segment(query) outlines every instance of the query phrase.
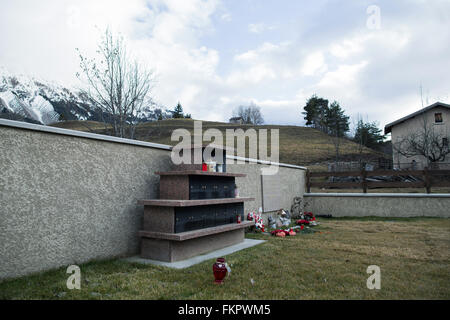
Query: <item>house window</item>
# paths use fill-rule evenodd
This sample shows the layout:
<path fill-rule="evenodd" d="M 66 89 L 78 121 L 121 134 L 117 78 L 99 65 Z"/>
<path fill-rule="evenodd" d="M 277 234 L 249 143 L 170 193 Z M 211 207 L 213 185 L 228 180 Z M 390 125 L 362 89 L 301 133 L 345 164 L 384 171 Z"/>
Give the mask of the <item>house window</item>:
<path fill-rule="evenodd" d="M 441 123 L 443 122 L 442 113 L 435 113 L 435 123 Z"/>

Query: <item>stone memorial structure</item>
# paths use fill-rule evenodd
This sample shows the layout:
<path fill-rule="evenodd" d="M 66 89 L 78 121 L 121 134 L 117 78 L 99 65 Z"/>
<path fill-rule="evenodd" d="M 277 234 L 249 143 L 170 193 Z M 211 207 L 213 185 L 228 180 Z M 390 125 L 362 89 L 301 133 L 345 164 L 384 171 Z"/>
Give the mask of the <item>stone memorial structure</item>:
<path fill-rule="evenodd" d="M 176 165 L 171 171 L 155 173 L 160 176 L 160 199 L 138 201 L 139 204 L 144 205 L 144 220 L 143 229 L 139 233 L 141 240 L 141 258 L 170 262 L 181 261 L 197 255 L 243 242 L 245 228 L 254 224 L 250 221 L 244 221 L 244 201 L 254 201 L 255 198 L 235 197 L 235 177 L 245 177 L 245 174 L 226 173 L 226 161 L 225 150 L 223 150 L 223 163 L 217 164 L 222 172 L 212 171 L 204 171 L 206 167 L 201 164 L 184 164 Z M 202 162 L 207 162 L 203 155 L 205 146 L 201 146 Z M 196 147 L 191 147 L 191 151 L 195 151 Z"/>

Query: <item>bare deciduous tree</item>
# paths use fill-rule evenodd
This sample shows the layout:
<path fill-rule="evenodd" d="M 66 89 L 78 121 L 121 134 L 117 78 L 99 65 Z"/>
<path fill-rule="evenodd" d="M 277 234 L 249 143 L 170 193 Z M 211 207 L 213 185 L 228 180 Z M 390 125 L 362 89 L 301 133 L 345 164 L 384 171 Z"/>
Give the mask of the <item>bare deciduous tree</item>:
<path fill-rule="evenodd" d="M 264 123 L 264 120 L 259 106 L 258 106 L 253 103 L 252 103 L 248 106 L 240 106 L 233 112 L 233 116 L 242 118 L 244 124 L 252 124 L 259 125 Z"/>
<path fill-rule="evenodd" d="M 80 63 L 82 74 L 76 73 L 79 78 L 83 77 L 87 84 L 87 88 L 82 91 L 89 97 L 93 104 L 100 112 L 101 116 L 104 121 L 112 126 L 113 135 L 120 137 L 134 138 L 136 125 L 145 113 L 153 104 L 150 94 L 154 84 L 153 72 L 148 70 L 139 64 L 137 60 L 130 58 L 127 52 L 125 43 L 122 37 L 113 35 L 111 31 L 107 29 L 104 34 L 97 51 L 98 57 L 91 59 L 87 58 L 79 53 Z"/>
<path fill-rule="evenodd" d="M 421 127 L 417 128 L 415 131 L 411 131 L 407 134 L 403 136 L 397 141 L 392 142 L 393 149 L 401 155 L 408 158 L 416 156 L 422 156 L 426 159 L 428 166 L 432 166 L 434 163 L 445 160 L 446 156 L 450 153 L 449 142 L 449 132 L 439 132 L 431 123 L 427 122 L 425 116 L 423 116 Z"/>

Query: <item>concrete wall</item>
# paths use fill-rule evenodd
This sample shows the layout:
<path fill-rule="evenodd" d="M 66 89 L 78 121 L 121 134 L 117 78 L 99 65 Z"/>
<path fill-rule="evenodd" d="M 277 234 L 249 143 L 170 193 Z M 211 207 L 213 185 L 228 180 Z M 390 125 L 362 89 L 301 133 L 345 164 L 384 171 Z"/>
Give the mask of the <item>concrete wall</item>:
<path fill-rule="evenodd" d="M 143 208 L 137 204 L 137 199 L 158 199 L 159 177 L 153 172 L 170 170 L 171 164 L 169 146 L 111 137 L 0 119 L 0 278 L 15 277 L 71 264 L 79 264 L 90 260 L 132 255 L 139 252 L 139 240 L 137 233 L 142 224 Z M 248 173 L 247 177 L 238 179 L 241 195 L 256 197 L 255 201 L 244 206 L 247 211 L 261 206 L 260 164 L 230 164 L 228 171 Z M 280 176 L 289 183 L 304 184 L 304 171 L 299 166 L 280 167 Z M 280 203 L 290 207 L 290 198 L 301 194 L 303 189 L 295 186 L 285 190 L 280 195 Z"/>
<path fill-rule="evenodd" d="M 278 190 L 274 190 L 275 194 L 271 194 L 271 206 L 270 210 L 276 210 L 281 208 L 290 210 L 293 202 L 293 197 L 302 196 L 304 192 L 305 182 L 305 175 L 306 171 L 293 167 L 279 166 L 277 175 L 270 176 L 270 180 L 278 180 L 280 187 Z M 238 184 L 240 196 L 247 196 L 254 197 L 256 201 L 246 202 L 244 207 L 246 212 L 253 211 L 257 211 L 259 207 L 263 207 L 263 193 L 261 179 L 261 170 L 269 166 L 252 162 L 249 162 L 244 165 L 236 163 L 234 164 L 228 164 L 231 159 L 228 159 L 227 162 L 227 172 L 240 173 L 244 173 L 248 175 L 243 178 L 236 178 L 236 184 Z M 263 192 L 266 198 L 264 202 L 267 203 L 267 192 Z M 273 198 L 277 199 L 276 204 L 274 203 Z"/>
<path fill-rule="evenodd" d="M 136 253 L 139 245 L 137 234 L 141 224 L 143 208 L 137 205 L 137 199 L 157 197 L 159 177 L 152 174 L 156 171 L 170 168 L 170 155 L 168 151 L 154 148 L 20 129 L 9 127 L 0 127 L 0 278 L 23 275 L 28 273 L 95 259 L 100 259 Z"/>
<path fill-rule="evenodd" d="M 418 217 L 422 216 L 433 217 L 450 217 L 450 194 L 416 194 L 374 193 L 370 194 L 356 193 L 352 194 L 348 193 L 305 193 L 304 198 L 307 204 L 306 210 L 311 211 L 315 214 L 327 215 L 331 214 L 334 217 L 341 217 L 348 216 L 359 217 L 368 216 L 391 217 Z"/>

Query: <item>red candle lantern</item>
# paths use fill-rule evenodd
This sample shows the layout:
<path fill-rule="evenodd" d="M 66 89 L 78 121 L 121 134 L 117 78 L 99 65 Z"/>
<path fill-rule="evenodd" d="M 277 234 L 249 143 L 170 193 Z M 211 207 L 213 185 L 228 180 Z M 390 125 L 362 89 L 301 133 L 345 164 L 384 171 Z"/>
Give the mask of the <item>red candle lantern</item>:
<path fill-rule="evenodd" d="M 208 165 L 206 163 L 202 163 L 202 171 L 208 171 Z"/>
<path fill-rule="evenodd" d="M 227 269 L 225 263 L 225 259 L 223 258 L 217 258 L 216 262 L 213 265 L 213 271 L 215 279 L 215 283 L 218 284 L 222 284 L 225 277 L 227 273 Z"/>

